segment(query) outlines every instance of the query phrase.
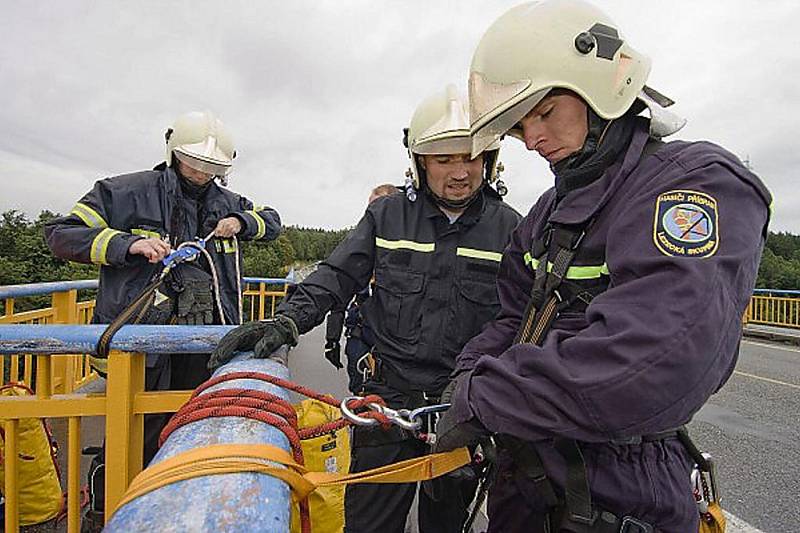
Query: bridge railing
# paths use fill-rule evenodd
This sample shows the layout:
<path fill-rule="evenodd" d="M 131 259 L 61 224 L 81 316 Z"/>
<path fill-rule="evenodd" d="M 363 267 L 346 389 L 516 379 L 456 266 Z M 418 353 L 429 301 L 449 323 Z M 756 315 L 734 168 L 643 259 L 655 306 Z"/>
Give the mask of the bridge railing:
<path fill-rule="evenodd" d="M 80 293 L 98 288 L 98 280 L 80 280 L 4 286 L 0 286 L 0 298 L 3 302 L 4 315 L 0 315 L 0 324 L 22 324 L 35 325 L 58 324 L 90 324 L 95 306 L 94 299 L 79 300 Z M 292 274 L 286 278 L 266 278 L 244 277 L 243 296 L 243 310 L 244 320 L 260 320 L 274 315 L 276 305 L 286 294 L 289 285 L 295 282 Z M 70 393 L 97 377 L 91 369 L 86 354 L 71 354 L 52 358 L 50 382 L 52 388 L 51 393 Z M 11 382 L 21 382 L 31 388 L 35 388 L 35 359 L 31 354 L 23 353 L 0 358 L 0 383 Z M 50 306 L 31 310 L 17 311 L 17 300 L 35 296 L 50 296 Z"/>
<path fill-rule="evenodd" d="M 800 291 L 794 290 L 756 289 L 745 314 L 744 321 L 747 323 L 790 328 L 800 328 Z"/>
<path fill-rule="evenodd" d="M 80 493 L 81 423 L 84 416 L 105 416 L 106 474 L 105 501 L 107 518 L 114 512 L 131 480 L 142 470 L 143 452 L 143 418 L 145 414 L 174 412 L 187 401 L 192 391 L 168 391 L 148 392 L 144 390 L 145 354 L 208 354 L 231 326 L 124 326 L 114 337 L 108 359 L 106 392 L 97 394 L 52 393 L 53 363 L 65 354 L 85 353 L 91 355 L 105 325 L 9 325 L 0 325 L 0 355 L 14 355 L 24 352 L 35 358 L 36 393 L 32 396 L 0 396 L 0 423 L 3 427 L 5 476 L 3 492 L 5 499 L 5 532 L 16 533 L 19 527 L 19 425 L 21 418 L 67 418 L 67 528 L 69 533 L 78 533 L 80 526 Z"/>

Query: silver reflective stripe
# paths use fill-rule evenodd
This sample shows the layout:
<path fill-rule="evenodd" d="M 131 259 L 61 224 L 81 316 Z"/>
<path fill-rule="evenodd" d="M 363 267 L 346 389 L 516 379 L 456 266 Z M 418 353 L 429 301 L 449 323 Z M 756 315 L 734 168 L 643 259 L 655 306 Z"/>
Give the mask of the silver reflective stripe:
<path fill-rule="evenodd" d="M 498 262 L 500 262 L 502 258 L 502 253 L 463 247 L 458 247 L 455 253 L 459 256 L 488 260 Z"/>
<path fill-rule="evenodd" d="M 107 228 L 106 228 L 101 230 L 93 240 L 90 251 L 90 261 L 96 264 L 106 265 L 108 264 L 106 256 L 109 243 L 114 236 L 123 232 Z"/>
<path fill-rule="evenodd" d="M 108 227 L 107 222 L 93 209 L 87 205 L 79 202 L 74 207 L 70 213 L 79 217 L 89 228 L 104 228 Z"/>
<path fill-rule="evenodd" d="M 387 240 L 376 236 L 375 241 L 375 245 L 378 247 L 388 249 L 406 249 L 421 252 L 435 252 L 435 243 L 422 243 L 406 240 Z"/>

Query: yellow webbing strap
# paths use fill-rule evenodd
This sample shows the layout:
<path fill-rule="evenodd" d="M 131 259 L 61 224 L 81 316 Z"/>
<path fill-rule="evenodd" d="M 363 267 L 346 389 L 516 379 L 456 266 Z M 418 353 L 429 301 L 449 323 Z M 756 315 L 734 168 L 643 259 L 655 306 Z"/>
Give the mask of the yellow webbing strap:
<path fill-rule="evenodd" d="M 294 499 L 303 499 L 320 486 L 360 483 L 405 483 L 428 480 L 443 475 L 469 463 L 471 458 L 467 448 L 460 448 L 446 453 L 432 454 L 353 474 L 337 474 L 322 472 L 310 472 L 294 461 L 289 453 L 275 446 L 256 444 L 216 444 L 193 449 L 179 454 L 149 467 L 134 478 L 117 508 L 149 492 L 178 481 L 202 476 L 246 472 L 261 473 L 271 475 L 287 483 L 292 490 Z"/>

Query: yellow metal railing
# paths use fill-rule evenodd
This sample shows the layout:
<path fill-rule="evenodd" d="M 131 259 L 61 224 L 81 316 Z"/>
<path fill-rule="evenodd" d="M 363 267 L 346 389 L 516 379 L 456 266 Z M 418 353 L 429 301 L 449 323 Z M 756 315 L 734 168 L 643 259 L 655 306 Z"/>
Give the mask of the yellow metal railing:
<path fill-rule="evenodd" d="M 144 391 L 144 372 L 145 354 L 111 350 L 108 361 L 107 389 L 105 394 L 76 394 L 79 387 L 95 377 L 88 364 L 88 357 L 81 355 L 41 354 L 22 354 L 0 355 L 0 377 L 5 375 L 5 360 L 9 361 L 8 373 L 12 382 L 23 382 L 35 391 L 35 396 L 0 397 L 0 422 L 4 430 L 5 452 L 5 481 L 3 489 L 5 500 L 5 531 L 16 533 L 19 527 L 18 504 L 18 462 L 10 459 L 18 456 L 19 420 L 26 418 L 67 418 L 67 531 L 77 533 L 80 529 L 80 507 L 81 421 L 83 417 L 105 416 L 106 476 L 105 509 L 107 517 L 111 516 L 132 479 L 142 468 L 143 434 L 143 418 L 145 414 L 175 412 L 189 397 L 192 391 L 170 391 L 148 392 Z M 15 313 L 14 298 L 6 297 L 0 324 L 13 325 L 89 324 L 95 301 L 78 301 L 76 289 L 52 292 L 52 307 Z M 263 319 L 273 315 L 278 301 L 286 295 L 288 284 L 286 280 L 247 278 L 243 293 L 244 316 L 247 320 Z"/>
<path fill-rule="evenodd" d="M 0 315 L 0 324 L 90 324 L 95 306 L 94 300 L 78 301 L 78 292 L 76 288 L 63 291 L 51 292 L 51 307 L 24 311 L 15 313 L 15 298 L 11 297 L 5 299 L 3 308 L 6 314 Z M 288 284 L 286 280 L 267 278 L 246 278 L 243 290 L 243 310 L 245 320 L 260 320 L 273 316 L 278 302 L 286 295 Z M 54 393 L 71 393 L 97 377 L 90 369 L 88 358 L 84 355 L 62 355 L 53 360 L 51 377 Z M 34 388 L 34 358 L 29 354 L 17 354 L 0 358 L 0 382 L 21 382 L 30 388 Z M 6 365 L 8 365 L 8 379 L 3 379 L 6 375 Z"/>
<path fill-rule="evenodd" d="M 790 328 L 800 328 L 800 300 L 797 296 L 769 294 L 757 294 L 753 295 L 745 314 L 745 323 L 757 324 Z"/>
<path fill-rule="evenodd" d="M 78 289 L 72 289 L 51 293 L 51 307 L 19 312 L 15 312 L 15 298 L 11 297 L 5 299 L 4 308 L 5 314 L 0 316 L 0 324 L 26 324 L 33 325 L 56 324 L 89 324 L 91 320 L 95 304 L 94 300 L 78 301 Z M 89 367 L 87 357 L 83 355 L 62 355 L 53 360 L 51 381 L 53 385 L 53 391 L 57 393 L 70 393 L 96 377 Z M 21 382 L 30 388 L 34 388 L 34 358 L 29 354 L 18 354 L 7 356 L 0 356 L 0 378 L 6 378 L 6 363 L 9 367 L 7 382 Z"/>
<path fill-rule="evenodd" d="M 36 355 L 37 392 L 35 396 L 0 397 L 0 419 L 4 427 L 5 455 L 5 480 L 3 492 L 5 499 L 5 532 L 16 533 L 19 527 L 18 504 L 19 487 L 18 478 L 18 461 L 13 459 L 19 455 L 18 438 L 19 419 L 27 418 L 68 418 L 67 447 L 67 532 L 78 533 L 80 529 L 80 502 L 81 418 L 89 416 L 104 416 L 106 423 L 105 432 L 106 454 L 106 491 L 105 496 L 106 516 L 110 516 L 133 478 L 142 468 L 143 436 L 143 415 L 153 413 L 175 412 L 189 398 L 191 391 L 144 392 L 145 354 L 114 351 L 109 354 L 107 390 L 105 394 L 50 394 L 49 380 L 55 355 Z"/>

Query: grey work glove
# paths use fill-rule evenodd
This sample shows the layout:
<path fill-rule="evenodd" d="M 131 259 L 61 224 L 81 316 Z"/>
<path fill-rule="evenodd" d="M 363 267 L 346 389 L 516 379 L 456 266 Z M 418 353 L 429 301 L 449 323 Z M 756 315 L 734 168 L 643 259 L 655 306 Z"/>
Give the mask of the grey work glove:
<path fill-rule="evenodd" d="M 338 369 L 342 369 L 343 365 L 341 361 L 341 346 L 339 340 L 327 340 L 325 346 L 324 356 L 332 365 Z"/>
<path fill-rule="evenodd" d="M 292 319 L 284 315 L 277 315 L 275 318 L 256 322 L 248 322 L 230 331 L 221 339 L 209 360 L 208 367 L 212 371 L 230 361 L 234 357 L 234 352 L 253 350 L 255 358 L 270 358 L 275 351 L 282 345 L 292 347 L 297 345 L 299 335 L 297 327 Z M 276 360 L 286 365 L 286 356 L 282 354 Z"/>

